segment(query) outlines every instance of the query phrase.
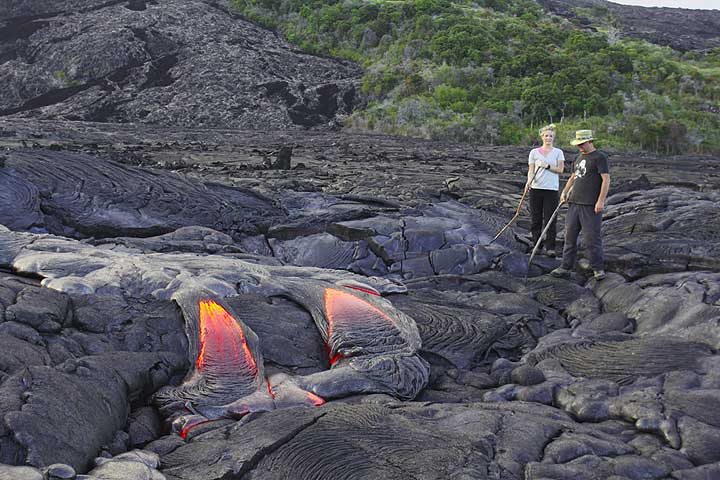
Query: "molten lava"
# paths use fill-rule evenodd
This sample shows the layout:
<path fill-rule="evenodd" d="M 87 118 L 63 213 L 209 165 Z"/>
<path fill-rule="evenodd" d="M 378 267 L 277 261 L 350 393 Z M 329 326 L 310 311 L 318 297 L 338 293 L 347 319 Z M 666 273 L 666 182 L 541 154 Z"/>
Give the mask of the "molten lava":
<path fill-rule="evenodd" d="M 331 366 L 333 365 L 338 361 L 343 358 L 342 354 L 338 353 L 334 355 L 332 355 L 330 347 L 326 343 L 326 350 L 328 351 L 329 363 Z"/>
<path fill-rule="evenodd" d="M 211 365 L 243 365 L 251 375 L 257 376 L 258 367 L 248 346 L 245 335 L 239 323 L 219 304 L 211 300 L 200 300 L 199 304 L 200 340 L 200 351 L 196 363 L 198 372 Z"/>

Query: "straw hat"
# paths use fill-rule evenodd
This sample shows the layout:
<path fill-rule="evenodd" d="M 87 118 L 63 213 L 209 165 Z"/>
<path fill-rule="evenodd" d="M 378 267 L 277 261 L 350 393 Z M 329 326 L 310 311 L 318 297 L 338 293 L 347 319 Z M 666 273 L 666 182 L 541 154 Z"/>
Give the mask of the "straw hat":
<path fill-rule="evenodd" d="M 570 141 L 571 145 L 576 146 L 586 142 L 594 140 L 593 134 L 592 130 L 579 130 L 575 132 L 575 140 Z"/>

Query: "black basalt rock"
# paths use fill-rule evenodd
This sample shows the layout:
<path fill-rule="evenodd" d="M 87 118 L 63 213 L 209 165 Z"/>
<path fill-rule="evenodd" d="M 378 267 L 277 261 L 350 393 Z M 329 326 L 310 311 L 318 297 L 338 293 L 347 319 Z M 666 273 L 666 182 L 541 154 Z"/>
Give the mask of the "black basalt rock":
<path fill-rule="evenodd" d="M 17 179 L 18 188 L 6 190 L 8 204 L 16 204 L 24 214 L 24 220 L 15 220 L 18 210 L 6 209 L 0 212 L 0 221 L 19 229 L 29 229 L 35 225 L 60 235 L 101 237 L 124 236 L 145 237 L 169 233 L 181 227 L 192 225 L 211 227 L 232 235 L 242 232 L 255 233 L 261 223 L 271 221 L 274 216 L 285 217 L 270 200 L 251 190 L 195 182 L 189 178 L 126 166 L 110 161 L 104 161 L 85 155 L 62 152 L 15 153 L 13 159 L 15 168 L 12 179 Z M 0 170 L 0 182 L 8 172 Z M 79 185 L 83 192 L 76 192 Z M 26 204 L 28 212 L 23 212 Z M 39 191 L 47 192 L 40 196 Z"/>
<path fill-rule="evenodd" d="M 720 37 L 716 31 L 720 16 L 717 11 L 681 8 L 651 8 L 620 4 L 598 0 L 541 0 L 541 4 L 552 12 L 565 17 L 576 23 L 587 26 L 594 24 L 593 20 L 577 13 L 585 8 L 592 9 L 604 16 L 612 16 L 614 26 L 623 37 L 643 39 L 653 43 L 669 46 L 676 50 L 683 51 L 693 50 L 700 51 L 708 51 L 720 45 Z"/>
<path fill-rule="evenodd" d="M 510 380 L 514 383 L 526 386 L 535 385 L 545 381 L 545 377 L 541 370 L 527 365 L 524 365 L 511 371 Z"/>
<path fill-rule="evenodd" d="M 61 294 L 36 287 L 27 287 L 17 294 L 14 304 L 6 308 L 5 319 L 27 325 L 43 333 L 58 333 L 62 327 L 72 321 L 71 310 L 68 297 Z"/>
<path fill-rule="evenodd" d="M 161 421 L 155 409 L 148 407 L 144 407 L 132 412 L 128 422 L 128 428 L 129 442 L 130 446 L 134 448 L 141 447 L 156 439 L 160 436 Z"/>
<path fill-rule="evenodd" d="M 277 153 L 276 160 L 272 164 L 271 168 L 277 170 L 287 170 L 291 169 L 291 162 L 292 154 L 293 150 L 291 146 L 282 146 Z"/>
<path fill-rule="evenodd" d="M 16 408 L 4 408 L 4 420 L 6 427 L 14 436 L 19 447 L 16 454 L 23 456 L 25 463 L 39 467 L 59 462 L 66 463 L 81 471 L 86 470 L 90 461 L 100 450 L 103 445 L 111 442 L 117 431 L 123 427 L 130 409 L 129 404 L 131 400 L 147 394 L 158 387 L 151 374 L 153 369 L 178 370 L 182 365 L 183 358 L 170 355 L 125 353 L 86 358 L 66 363 L 58 370 L 47 367 L 32 367 L 7 379 L 0 387 L 0 397 L 16 394 L 19 400 Z M 74 422 L 66 422 L 66 418 L 73 418 Z"/>

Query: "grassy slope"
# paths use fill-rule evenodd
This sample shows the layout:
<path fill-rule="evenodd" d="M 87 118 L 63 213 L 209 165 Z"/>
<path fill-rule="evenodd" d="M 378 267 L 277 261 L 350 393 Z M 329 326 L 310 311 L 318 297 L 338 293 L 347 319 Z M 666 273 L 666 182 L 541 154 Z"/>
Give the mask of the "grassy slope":
<path fill-rule="evenodd" d="M 720 51 L 705 55 L 693 53 L 682 56 L 673 50 L 640 41 L 618 40 L 609 18 L 596 18 L 598 33 L 583 31 L 561 18 L 546 14 L 533 0 L 420 0 L 412 1 L 234 0 L 237 7 L 248 17 L 283 32 L 289 40 L 307 51 L 354 59 L 366 67 L 362 88 L 369 100 L 368 106 L 348 119 L 348 127 L 367 131 L 494 144 L 528 144 L 535 140 L 537 126 L 555 121 L 562 145 L 577 128 L 594 128 L 605 146 L 618 149 L 644 149 L 665 153 L 720 152 L 720 98 Z"/>

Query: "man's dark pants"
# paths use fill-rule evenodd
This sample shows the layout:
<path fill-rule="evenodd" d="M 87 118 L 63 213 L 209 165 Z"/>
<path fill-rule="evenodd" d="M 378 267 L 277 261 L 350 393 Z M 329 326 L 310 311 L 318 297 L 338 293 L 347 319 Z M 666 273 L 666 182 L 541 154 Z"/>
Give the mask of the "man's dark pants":
<path fill-rule="evenodd" d="M 543 221 L 550 218 L 557 207 L 559 195 L 557 190 L 535 189 L 530 189 L 531 228 L 533 244 L 536 244 L 545 225 Z M 545 249 L 554 250 L 556 241 L 556 219 L 554 219 L 546 235 L 544 242 Z"/>
<path fill-rule="evenodd" d="M 577 239 L 580 232 L 582 232 L 583 237 L 583 242 L 587 249 L 590 262 L 592 269 L 596 271 L 600 270 L 604 270 L 604 263 L 601 231 L 602 213 L 596 215 L 593 205 L 584 205 L 571 203 L 566 216 L 565 227 L 565 240 L 563 254 L 562 267 L 569 270 L 574 269 L 577 253 Z"/>

